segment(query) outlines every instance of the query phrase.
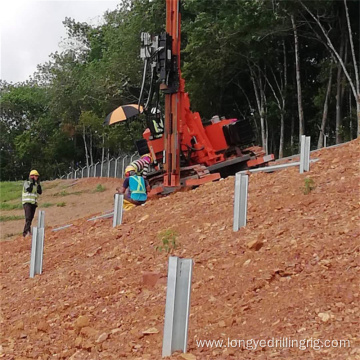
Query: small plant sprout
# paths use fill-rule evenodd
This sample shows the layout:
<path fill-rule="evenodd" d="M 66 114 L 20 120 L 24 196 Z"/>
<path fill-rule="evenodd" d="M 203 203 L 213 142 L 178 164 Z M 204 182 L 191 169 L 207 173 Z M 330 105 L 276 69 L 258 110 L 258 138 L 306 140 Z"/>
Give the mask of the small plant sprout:
<path fill-rule="evenodd" d="M 314 181 L 310 178 L 308 177 L 304 179 L 304 184 L 303 193 L 306 195 L 310 193 L 310 192 L 316 188 Z"/>
<path fill-rule="evenodd" d="M 98 184 L 95 190 L 93 191 L 96 192 L 102 192 L 106 190 L 106 189 L 102 184 Z"/>
<path fill-rule="evenodd" d="M 160 252 L 164 251 L 167 253 L 169 253 L 175 250 L 178 246 L 177 242 L 176 244 L 176 239 L 178 235 L 176 231 L 172 229 L 166 229 L 168 230 L 161 231 L 158 235 L 159 240 L 161 241 L 161 245 L 155 247 L 156 251 Z"/>

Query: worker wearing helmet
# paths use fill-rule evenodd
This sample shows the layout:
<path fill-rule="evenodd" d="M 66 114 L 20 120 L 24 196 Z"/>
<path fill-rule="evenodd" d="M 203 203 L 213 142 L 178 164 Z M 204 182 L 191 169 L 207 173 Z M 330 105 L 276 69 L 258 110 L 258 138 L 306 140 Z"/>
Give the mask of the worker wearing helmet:
<path fill-rule="evenodd" d="M 151 154 L 145 154 L 141 156 L 141 158 L 134 161 L 130 163 L 128 167 L 125 170 L 125 174 L 126 178 L 129 175 L 130 171 L 135 171 L 136 175 L 142 176 L 145 180 L 148 174 L 150 165 L 153 161 Z"/>
<path fill-rule="evenodd" d="M 125 176 L 126 178 L 130 176 L 131 171 L 135 171 L 136 173 L 136 168 L 134 166 L 130 165 L 126 167 L 125 172 Z"/>
<path fill-rule="evenodd" d="M 42 189 L 40 183 L 39 173 L 35 170 L 31 170 L 29 175 L 29 179 L 24 182 L 22 193 L 22 202 L 25 213 L 25 224 L 23 232 L 23 236 L 25 237 L 29 234 L 31 234 L 31 224 L 34 217 L 37 205 L 37 201 L 38 195 L 42 194 Z"/>
<path fill-rule="evenodd" d="M 125 179 L 122 187 L 116 187 L 117 193 L 125 194 L 125 199 L 132 203 L 136 205 L 140 205 L 146 201 L 147 195 L 145 200 L 140 200 L 144 202 L 138 203 L 140 201 L 138 200 L 134 202 L 135 199 L 131 199 L 131 192 L 130 181 L 130 177 L 132 177 L 131 184 L 135 184 L 134 181 L 136 175 L 136 181 L 138 184 L 138 178 L 142 178 L 144 181 L 144 185 L 140 185 L 146 190 L 146 194 L 150 189 L 149 184 L 146 178 L 152 159 L 150 154 L 145 154 L 139 159 L 132 162 L 125 169 L 124 176 L 125 174 Z"/>
<path fill-rule="evenodd" d="M 118 191 L 120 194 L 124 194 L 124 199 L 131 203 L 135 205 L 141 205 L 145 203 L 147 199 L 147 192 L 149 188 L 147 181 L 143 177 L 139 175 L 133 170 L 128 170 L 126 173 L 127 175 L 122 186 Z"/>

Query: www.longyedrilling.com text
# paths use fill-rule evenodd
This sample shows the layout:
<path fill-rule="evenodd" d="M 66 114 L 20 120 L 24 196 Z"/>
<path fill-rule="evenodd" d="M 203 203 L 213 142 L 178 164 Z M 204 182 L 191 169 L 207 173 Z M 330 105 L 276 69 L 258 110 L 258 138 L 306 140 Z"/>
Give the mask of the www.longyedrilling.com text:
<path fill-rule="evenodd" d="M 196 340 L 196 346 L 199 348 L 237 348 L 247 350 L 256 350 L 260 348 L 297 348 L 301 350 L 311 349 L 316 350 L 320 350 L 324 348 L 351 348 L 350 340 L 324 340 L 309 338 L 311 339 L 294 339 L 287 337 L 280 337 L 282 338 L 258 339 L 260 340 L 252 339 L 229 339 L 231 338 L 216 340 Z"/>

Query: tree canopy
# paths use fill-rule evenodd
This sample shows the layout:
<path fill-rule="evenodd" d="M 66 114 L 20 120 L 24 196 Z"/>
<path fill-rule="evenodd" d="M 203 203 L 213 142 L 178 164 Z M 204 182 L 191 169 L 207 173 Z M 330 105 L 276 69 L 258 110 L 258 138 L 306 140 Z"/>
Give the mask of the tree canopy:
<path fill-rule="evenodd" d="M 359 2 L 354 0 L 334 1 L 296 0 L 291 2 L 256 0 L 182 0 L 182 70 L 191 101 L 192 109 L 198 111 L 205 121 L 216 114 L 230 118 L 250 118 L 257 137 L 258 144 L 277 156 L 289 155 L 297 151 L 299 136 L 302 132 L 312 136 L 314 146 L 322 146 L 323 136 L 327 134 L 330 144 L 352 139 L 359 134 L 360 101 L 359 68 Z M 0 81 L 1 181 L 25 178 L 30 168 L 35 168 L 46 178 L 55 178 L 71 167 L 97 162 L 105 153 L 115 157 L 134 150 L 134 140 L 140 138 L 146 123 L 140 118 L 129 123 L 111 127 L 102 126 L 106 115 L 121 105 L 138 102 L 143 65 L 139 57 L 140 45 L 140 33 L 144 31 L 156 34 L 164 30 L 166 17 L 165 0 L 127 0 L 120 3 L 116 10 L 105 13 L 102 25 L 94 26 L 68 18 L 63 21 L 68 36 L 64 50 L 50 55 L 47 63 L 38 65 L 38 71 L 27 81 L 16 84 Z"/>

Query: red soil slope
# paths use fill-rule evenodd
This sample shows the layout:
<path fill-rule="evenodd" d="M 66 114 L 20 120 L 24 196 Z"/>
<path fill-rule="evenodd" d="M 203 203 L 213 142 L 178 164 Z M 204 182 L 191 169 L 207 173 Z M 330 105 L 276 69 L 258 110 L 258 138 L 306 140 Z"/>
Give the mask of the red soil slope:
<path fill-rule="evenodd" d="M 312 155 L 321 159 L 311 166 L 310 173 L 300 174 L 295 167 L 275 173 L 251 175 L 249 181 L 248 225 L 235 234 L 232 229 L 234 177 L 193 190 L 150 201 L 144 206 L 125 213 L 123 225 L 113 230 L 110 219 L 87 223 L 86 218 L 74 222 L 74 227 L 55 233 L 46 227 L 43 274 L 29 280 L 30 240 L 19 238 L 1 244 L 1 356 L 6 359 L 161 359 L 161 354 L 168 254 L 155 249 L 161 242 L 160 232 L 169 229 L 177 232 L 177 249 L 170 254 L 194 259 L 194 269 L 189 332 L 188 359 L 341 359 L 355 360 L 360 358 L 359 329 L 360 302 L 359 275 L 359 218 L 359 158 L 360 142 L 357 140 L 337 148 L 326 149 Z M 226 346 L 228 340 L 286 338 L 301 340 L 349 340 L 351 347 L 313 349 L 259 347 L 255 350 L 237 347 L 197 347 L 197 341 L 221 339 Z M 306 195 L 303 191 L 306 176 L 314 181 L 316 188 Z M 145 276 L 147 272 L 157 273 L 151 277 Z M 182 358 L 179 352 L 172 358 Z"/>

